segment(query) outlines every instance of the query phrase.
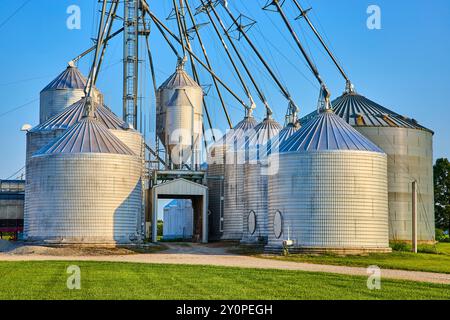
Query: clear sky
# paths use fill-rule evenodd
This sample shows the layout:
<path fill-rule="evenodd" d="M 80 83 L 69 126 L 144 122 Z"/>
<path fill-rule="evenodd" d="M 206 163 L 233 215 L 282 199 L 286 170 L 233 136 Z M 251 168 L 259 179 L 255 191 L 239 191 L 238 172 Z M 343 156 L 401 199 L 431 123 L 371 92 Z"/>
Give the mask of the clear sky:
<path fill-rule="evenodd" d="M 320 0 L 299 0 L 306 7 L 312 6 L 311 18 L 325 37 L 354 83 L 358 92 L 399 113 L 416 119 L 423 125 L 435 131 L 434 144 L 434 157 L 450 157 L 450 118 L 448 94 L 450 90 L 450 2 L 446 0 L 421 1 L 417 0 L 342 0 L 338 1 Z M 19 130 L 24 123 L 37 125 L 39 110 L 39 91 L 66 67 L 66 63 L 91 45 L 96 32 L 98 4 L 96 0 L 26 0 L 4 1 L 0 1 L 0 60 L 1 66 L 0 93 L 0 178 L 6 178 L 24 166 L 25 150 L 25 134 Z M 302 116 L 316 109 L 318 86 L 277 14 L 260 10 L 267 0 L 250 0 L 246 1 L 228 0 L 231 9 L 235 14 L 239 11 L 259 22 L 248 33 L 300 106 Z M 110 43 L 98 85 L 105 95 L 106 104 L 121 117 L 122 76 L 121 55 L 122 38 L 118 38 Z M 324 79 L 336 98 L 343 92 L 345 83 L 302 21 L 294 21 L 294 25 L 302 41 L 311 53 Z M 282 123 L 287 104 L 245 42 L 241 41 L 238 45 L 271 104 L 276 119 Z M 245 97 L 210 24 L 200 30 L 214 69 L 240 96 Z M 152 32 L 151 45 L 154 54 L 158 85 L 174 71 L 176 59 L 155 28 Z M 146 137 L 149 142 L 153 140 L 154 120 L 153 114 L 154 100 L 147 64 L 142 64 L 143 115 L 146 120 Z M 212 90 L 207 97 L 214 126 L 224 130 L 227 124 L 220 109 L 216 93 Z M 170 14 L 171 0 L 149 0 L 152 10 L 175 31 L 176 22 L 164 20 Z M 81 10 L 81 30 L 69 30 L 66 25 L 67 9 L 71 5 L 78 5 Z M 368 30 L 366 23 L 368 17 L 367 8 L 374 3 L 381 8 L 381 30 Z M 238 122 L 243 116 L 242 106 L 225 93 L 233 122 Z M 298 14 L 290 0 L 286 0 L 284 7 L 291 21 Z M 86 57 L 78 67 L 87 75 L 91 57 Z M 258 107 L 255 113 L 258 119 L 264 118 L 264 110 L 254 94 Z M 200 76 L 203 85 L 212 84 L 211 78 L 203 70 Z M 228 27 L 230 20 L 225 18 L 224 11 L 218 8 Z M 199 14 L 197 22 L 205 22 L 207 17 Z M 201 56 L 198 43 L 194 39 L 194 49 Z M 191 6 L 197 6 L 200 0 L 190 0 Z M 146 58 L 142 47 L 142 59 Z"/>

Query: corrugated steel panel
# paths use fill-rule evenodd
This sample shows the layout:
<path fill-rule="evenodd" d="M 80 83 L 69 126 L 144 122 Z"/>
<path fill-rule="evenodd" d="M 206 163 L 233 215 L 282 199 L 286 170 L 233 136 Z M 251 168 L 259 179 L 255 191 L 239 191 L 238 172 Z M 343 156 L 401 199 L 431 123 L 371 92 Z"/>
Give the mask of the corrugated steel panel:
<path fill-rule="evenodd" d="M 73 66 L 69 66 L 60 74 L 41 91 L 44 91 L 58 89 L 84 89 L 86 85 L 86 79 L 81 73 L 77 67 Z"/>
<path fill-rule="evenodd" d="M 203 89 L 186 73 L 180 64 L 175 73 L 158 88 L 157 95 L 157 109 L 156 113 L 157 121 L 157 134 L 169 154 L 173 156 L 173 160 L 180 164 L 179 162 L 187 163 L 192 153 L 192 148 L 197 153 L 201 148 L 203 116 Z M 181 160 L 174 159 L 181 154 Z M 199 158 L 199 154 L 194 154 L 194 157 Z"/>
<path fill-rule="evenodd" d="M 88 243 L 119 244 L 132 243 L 140 238 L 142 225 L 142 187 L 141 176 L 142 162 L 135 156 L 116 154 L 94 153 L 58 153 L 34 157 L 30 160 L 26 188 L 25 219 L 25 237 L 31 241 L 50 241 L 58 243 Z"/>
<path fill-rule="evenodd" d="M 431 132 L 432 131 L 420 125 L 413 119 L 401 115 L 378 104 L 359 94 L 353 92 L 351 93 L 345 93 L 341 96 L 332 102 L 334 112 L 342 118 L 348 123 L 353 126 L 382 127 L 397 127 L 423 130 Z M 301 123 L 304 124 L 311 118 L 315 116 L 315 111 L 301 119 Z"/>
<path fill-rule="evenodd" d="M 82 98 L 73 104 L 69 107 L 62 111 L 45 122 L 37 126 L 31 130 L 33 132 L 45 130 L 67 129 L 82 119 L 84 114 L 86 99 Z M 95 102 L 95 118 L 98 120 L 109 129 L 115 129 L 119 130 L 124 128 L 125 122 L 119 118 L 108 108 L 102 104 Z"/>
<path fill-rule="evenodd" d="M 286 127 L 281 130 L 279 134 L 269 140 L 258 152 L 257 158 L 251 158 L 250 162 L 245 165 L 245 178 L 246 211 L 244 213 L 243 236 L 241 241 L 245 243 L 254 243 L 261 239 L 266 241 L 268 236 L 268 182 L 270 170 L 268 166 L 267 155 L 273 152 L 277 152 L 280 144 L 285 141 L 299 129 L 299 127 L 289 123 Z M 253 231 L 250 227 L 249 220 L 250 214 L 254 214 L 256 218 L 256 227 Z"/>
<path fill-rule="evenodd" d="M 296 133 L 292 136 L 280 146 L 280 152 L 296 152 L 300 151 L 305 152 L 327 150 L 355 150 L 364 151 L 383 152 L 380 148 L 370 141 L 344 121 L 331 110 L 323 110 L 309 121 Z"/>
<path fill-rule="evenodd" d="M 106 127 L 97 120 L 89 117 L 86 117 L 66 131 L 60 138 L 35 153 L 36 156 L 43 155 L 63 153 L 100 153 L 119 154 L 140 156 L 134 154 L 132 150 L 111 133 Z"/>
<path fill-rule="evenodd" d="M 412 192 L 411 181 L 416 180 L 418 184 L 418 240 L 428 242 L 435 240 L 434 215 L 433 155 L 433 137 L 431 132 L 423 130 L 387 127 L 356 127 L 356 129 L 384 150 L 388 156 L 388 180 L 389 202 L 389 232 L 391 240 L 406 241 L 411 241 L 412 219 Z"/>
<path fill-rule="evenodd" d="M 252 117 L 247 116 L 242 120 L 233 129 L 229 131 L 211 147 L 208 156 L 208 176 L 213 176 L 217 179 L 208 179 L 209 195 L 209 209 L 211 213 L 210 222 L 211 220 L 210 231 L 211 237 L 217 239 L 222 236 L 223 231 L 230 229 L 230 225 L 227 221 L 227 225 L 225 228 L 225 203 L 229 206 L 234 206 L 237 200 L 233 195 L 233 191 L 228 184 L 225 187 L 225 167 L 227 162 L 234 163 L 229 159 L 232 154 L 229 150 L 234 148 L 235 144 L 242 139 L 242 136 L 248 134 L 257 124 L 256 120 Z M 244 168 L 238 168 L 242 177 L 245 173 Z M 229 209 L 226 214 L 229 215 Z"/>
<path fill-rule="evenodd" d="M 388 208 L 387 193 L 386 156 L 381 153 L 361 151 L 319 151 L 315 152 L 295 152 L 282 154 L 274 160 L 279 162 L 279 173 L 269 177 L 269 217 L 268 226 L 269 232 L 268 249 L 277 248 L 282 248 L 283 240 L 290 239 L 294 241 L 294 247 L 299 248 L 328 249 L 359 249 L 374 250 L 385 249 L 389 248 L 388 233 Z M 281 215 L 281 237 L 276 236 L 274 220 L 278 211 Z"/>

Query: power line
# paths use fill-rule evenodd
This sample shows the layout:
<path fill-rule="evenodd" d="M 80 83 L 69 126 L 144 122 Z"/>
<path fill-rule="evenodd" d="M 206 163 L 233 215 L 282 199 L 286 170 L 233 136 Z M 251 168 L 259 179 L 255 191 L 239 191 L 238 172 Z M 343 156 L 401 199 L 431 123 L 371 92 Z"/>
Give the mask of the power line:
<path fill-rule="evenodd" d="M 14 177 L 16 176 L 17 177 L 19 173 L 25 169 L 25 166 L 24 166 L 12 174 L 7 178 L 4 180 L 9 180 Z"/>
<path fill-rule="evenodd" d="M 31 0 L 27 0 L 18 8 L 9 16 L 2 22 L 0 24 L 0 29 L 6 25 L 9 21 L 23 9 Z"/>
<path fill-rule="evenodd" d="M 11 109 L 5 112 L 0 114 L 0 118 L 6 115 L 18 110 L 27 106 L 39 100 L 39 98 L 35 98 L 37 99 L 33 99 L 33 100 L 21 105 Z"/>

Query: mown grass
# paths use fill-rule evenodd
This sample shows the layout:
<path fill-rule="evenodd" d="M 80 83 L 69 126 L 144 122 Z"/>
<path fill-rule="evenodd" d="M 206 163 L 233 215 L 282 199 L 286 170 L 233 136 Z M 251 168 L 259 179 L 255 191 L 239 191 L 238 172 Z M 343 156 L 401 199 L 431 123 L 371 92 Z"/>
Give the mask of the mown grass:
<path fill-rule="evenodd" d="M 372 254 L 357 256 L 341 256 L 329 254 L 325 255 L 292 254 L 288 256 L 264 255 L 257 255 L 255 256 L 266 258 L 298 262 L 322 264 L 364 267 L 375 265 L 381 268 L 391 269 L 395 269 L 444 273 L 450 273 L 450 243 L 438 243 L 433 251 L 429 246 L 422 247 L 422 253 L 414 254 L 410 252 L 400 251 L 394 251 L 388 254 Z"/>
<path fill-rule="evenodd" d="M 382 290 L 368 290 L 366 283 L 367 279 L 363 277 L 281 270 L 264 270 L 201 266 L 144 264 L 103 262 L 58 262 L 44 261 L 42 262 L 0 262 L 0 299 L 185 299 L 189 300 L 198 299 L 325 299 L 450 299 L 450 286 L 446 285 L 390 280 L 382 280 Z M 81 290 L 67 290 L 66 282 L 69 275 L 66 271 L 69 265 L 78 265 L 81 269 Z"/>

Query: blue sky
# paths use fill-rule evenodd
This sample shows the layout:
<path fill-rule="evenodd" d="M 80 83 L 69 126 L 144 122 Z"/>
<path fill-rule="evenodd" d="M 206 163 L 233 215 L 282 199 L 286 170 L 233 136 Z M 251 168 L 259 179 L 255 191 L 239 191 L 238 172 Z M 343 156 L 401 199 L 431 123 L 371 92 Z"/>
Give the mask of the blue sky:
<path fill-rule="evenodd" d="M 359 93 L 399 113 L 416 119 L 423 125 L 435 130 L 434 145 L 435 157 L 450 157 L 450 115 L 447 95 L 450 91 L 450 2 L 446 0 L 421 1 L 393 0 L 342 0 L 338 1 L 320 0 L 299 0 L 306 7 L 313 6 L 311 18 L 325 37 L 349 75 Z M 1 68 L 0 91 L 0 178 L 7 178 L 24 165 L 25 151 L 25 134 L 19 128 L 26 123 L 36 125 L 38 121 L 40 90 L 63 70 L 67 62 L 91 45 L 97 23 L 95 12 L 99 8 L 96 0 L 32 0 L 15 15 L 8 19 L 25 0 L 0 2 L 0 39 L 2 46 L 0 53 Z M 232 12 L 241 12 L 259 21 L 249 34 L 291 93 L 304 115 L 315 109 L 319 88 L 277 14 L 259 9 L 267 0 L 229 1 Z M 98 87 L 104 92 L 106 104 L 121 117 L 122 94 L 121 37 L 111 42 L 106 56 L 103 70 L 99 78 Z M 294 22 L 296 30 L 313 57 L 334 98 L 342 93 L 345 83 L 304 23 Z M 277 120 L 283 121 L 287 103 L 242 40 L 238 45 L 267 96 Z M 215 71 L 243 98 L 243 92 L 235 78 L 211 26 L 206 26 L 201 31 Z M 151 40 L 159 84 L 174 71 L 176 59 L 155 28 Z M 147 64 L 143 64 L 142 100 L 148 140 L 152 140 L 154 99 Z M 214 126 L 224 130 L 227 124 L 219 106 L 216 93 L 211 92 L 207 98 Z M 369 30 L 366 25 L 367 9 L 373 3 L 381 8 L 381 30 Z M 69 30 L 66 26 L 67 8 L 74 4 L 81 8 L 81 30 Z M 150 0 L 152 10 L 163 20 L 170 12 L 171 0 Z M 238 122 L 243 116 L 242 108 L 231 96 L 225 95 L 233 122 Z M 290 0 L 286 0 L 285 8 L 290 19 L 297 15 Z M 88 73 L 90 57 L 86 57 L 79 65 L 84 74 Z M 210 77 L 203 70 L 200 76 L 203 85 L 212 84 Z M 264 116 L 264 111 L 259 103 L 255 115 L 261 120 Z M 175 31 L 174 20 L 165 22 Z M 198 22 L 206 22 L 206 16 L 198 16 Z M 194 49 L 201 55 L 198 44 L 194 42 Z M 199 0 L 190 0 L 192 6 Z M 231 22 L 225 19 L 227 26 Z"/>

